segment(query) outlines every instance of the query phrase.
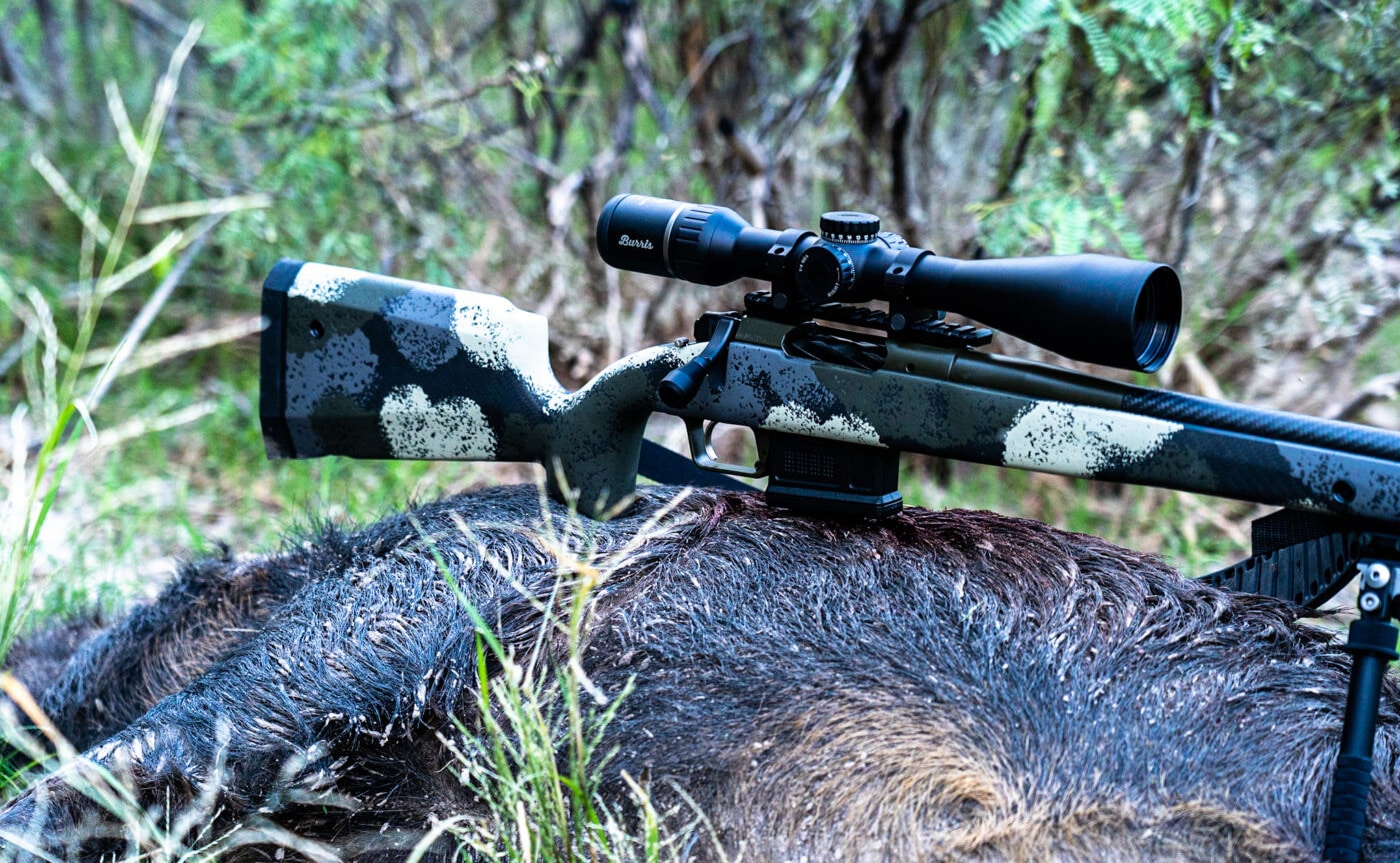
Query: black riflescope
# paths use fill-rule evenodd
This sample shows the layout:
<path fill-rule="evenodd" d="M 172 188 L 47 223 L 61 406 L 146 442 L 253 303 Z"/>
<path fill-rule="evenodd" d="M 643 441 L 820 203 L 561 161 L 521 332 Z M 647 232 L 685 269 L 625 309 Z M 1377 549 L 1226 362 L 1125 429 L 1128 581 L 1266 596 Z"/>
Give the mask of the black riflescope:
<path fill-rule="evenodd" d="M 1073 359 L 1139 371 L 1155 371 L 1168 358 L 1178 332 L 1182 306 L 1181 287 L 1175 271 L 1164 264 L 1100 255 L 1079 255 L 977 260 L 947 259 L 907 245 L 895 235 L 880 232 L 878 217 L 862 213 L 825 213 L 821 231 L 756 229 L 731 209 L 628 194 L 614 196 L 603 209 L 597 228 L 598 251 L 608 265 L 631 271 L 678 278 L 705 285 L 721 285 L 743 277 L 772 281 L 775 291 L 817 301 L 859 303 L 881 298 L 921 308 L 953 311 Z"/>

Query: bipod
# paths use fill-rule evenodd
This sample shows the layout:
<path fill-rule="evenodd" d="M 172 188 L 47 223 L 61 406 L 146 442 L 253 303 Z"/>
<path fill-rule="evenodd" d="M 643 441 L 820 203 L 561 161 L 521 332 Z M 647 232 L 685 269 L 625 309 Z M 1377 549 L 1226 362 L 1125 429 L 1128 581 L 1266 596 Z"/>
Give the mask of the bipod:
<path fill-rule="evenodd" d="M 1365 549 L 1356 569 L 1361 579 L 1358 600 L 1359 617 L 1351 623 L 1346 649 L 1353 657 L 1346 708 L 1327 821 L 1323 858 L 1330 863 L 1355 863 L 1359 861 L 1372 771 L 1372 759 L 1381 691 L 1388 664 L 1397 658 L 1397 636 L 1400 630 L 1391 620 L 1400 610 L 1398 598 L 1400 583 L 1400 546 L 1393 537 L 1362 534 Z"/>

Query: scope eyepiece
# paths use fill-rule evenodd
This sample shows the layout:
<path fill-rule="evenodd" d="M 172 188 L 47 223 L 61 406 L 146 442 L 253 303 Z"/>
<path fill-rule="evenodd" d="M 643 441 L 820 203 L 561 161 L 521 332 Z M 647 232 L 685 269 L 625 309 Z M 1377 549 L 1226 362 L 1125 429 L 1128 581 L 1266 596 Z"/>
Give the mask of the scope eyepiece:
<path fill-rule="evenodd" d="M 700 284 L 719 285 L 733 281 L 745 275 L 734 258 L 736 244 L 744 230 L 753 230 L 743 218 L 730 209 L 638 195 L 617 195 L 604 207 L 597 226 L 597 246 L 606 263 L 620 269 L 682 279 Z"/>
<path fill-rule="evenodd" d="M 823 215 L 821 237 L 810 231 L 756 229 L 731 209 L 624 193 L 608 201 L 596 226 L 599 252 L 609 266 L 715 286 L 746 277 L 770 281 L 775 294 L 821 302 L 863 302 L 879 298 L 931 310 L 954 311 L 1073 359 L 1141 371 L 1156 371 L 1168 357 L 1178 334 L 1182 306 L 1181 287 L 1174 270 L 1163 264 L 1099 255 L 1079 255 L 960 261 L 910 247 L 892 234 L 880 233 L 878 217 L 864 213 L 836 212 Z"/>

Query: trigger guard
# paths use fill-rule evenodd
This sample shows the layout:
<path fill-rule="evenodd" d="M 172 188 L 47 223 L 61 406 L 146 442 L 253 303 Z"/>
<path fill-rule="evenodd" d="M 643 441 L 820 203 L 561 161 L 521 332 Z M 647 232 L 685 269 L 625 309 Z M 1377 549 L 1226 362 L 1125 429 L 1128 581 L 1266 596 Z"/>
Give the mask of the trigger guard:
<path fill-rule="evenodd" d="M 739 465 L 721 462 L 716 457 L 713 449 L 711 436 L 717 422 L 693 418 L 684 418 L 693 462 L 701 469 L 750 478 L 759 478 L 767 475 L 767 471 L 761 460 L 753 466 Z"/>

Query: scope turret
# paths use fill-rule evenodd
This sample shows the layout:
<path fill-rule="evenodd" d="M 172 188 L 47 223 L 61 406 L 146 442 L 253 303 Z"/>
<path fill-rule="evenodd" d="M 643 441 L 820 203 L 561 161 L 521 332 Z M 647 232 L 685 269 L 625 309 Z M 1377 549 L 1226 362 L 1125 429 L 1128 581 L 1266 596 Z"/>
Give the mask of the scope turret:
<path fill-rule="evenodd" d="M 1171 266 L 1096 254 L 977 260 L 944 259 L 927 250 L 911 247 L 895 234 L 879 232 L 878 216 L 847 212 L 826 214 L 823 235 L 803 229 L 773 230 L 754 227 L 731 209 L 628 194 L 610 199 L 597 224 L 597 245 L 604 262 L 620 269 L 680 279 L 706 285 L 721 285 L 745 277 L 772 282 L 775 293 L 821 302 L 861 303 L 879 298 L 931 310 L 953 311 L 1073 359 L 1140 371 L 1155 371 L 1168 358 L 1178 332 L 1182 306 L 1180 282 Z M 860 230 L 834 231 L 836 224 L 860 226 Z"/>

